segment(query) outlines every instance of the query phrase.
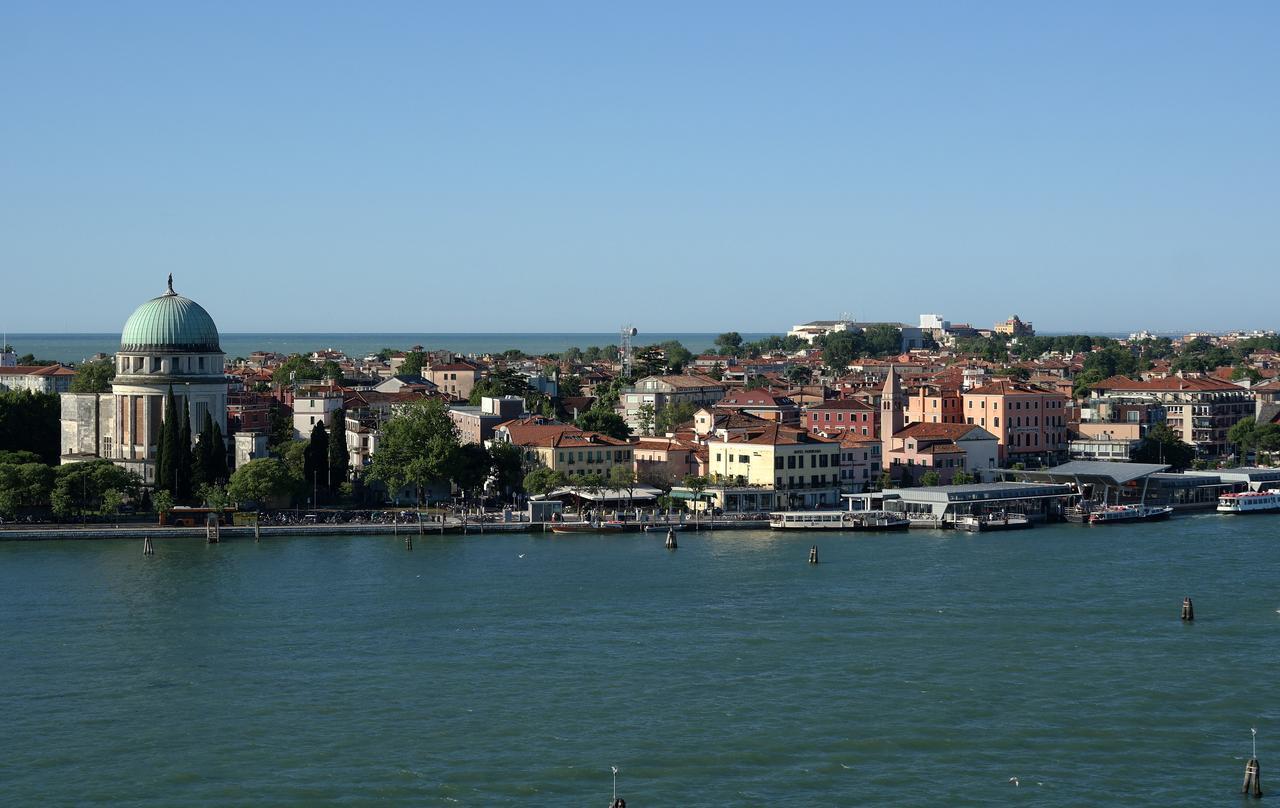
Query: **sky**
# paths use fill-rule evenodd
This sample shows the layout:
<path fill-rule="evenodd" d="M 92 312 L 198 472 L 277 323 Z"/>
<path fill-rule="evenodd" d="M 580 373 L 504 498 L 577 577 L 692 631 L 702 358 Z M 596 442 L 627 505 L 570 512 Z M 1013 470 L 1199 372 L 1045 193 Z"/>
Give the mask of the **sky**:
<path fill-rule="evenodd" d="M 1280 206 L 1280 3 L 1270 2 L 650 2 L 646 3 L 490 2 L 4 2 L 0 7 L 0 327 L 12 332 L 113 331 L 173 273 L 177 290 L 205 305 L 223 331 L 609 332 L 628 322 L 648 332 L 774 332 L 811 319 L 916 320 L 927 312 L 985 327 L 1016 312 L 1043 332 L 1279 328 Z"/>

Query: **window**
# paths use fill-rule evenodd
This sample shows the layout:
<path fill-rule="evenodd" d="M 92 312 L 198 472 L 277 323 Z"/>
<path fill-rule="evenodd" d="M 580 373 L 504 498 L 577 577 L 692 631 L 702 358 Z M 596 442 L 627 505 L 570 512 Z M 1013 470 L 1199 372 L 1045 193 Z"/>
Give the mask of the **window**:
<path fill-rule="evenodd" d="M 717 452 L 715 456 L 715 460 L 718 462 L 721 461 L 722 457 L 721 453 Z"/>
<path fill-rule="evenodd" d="M 750 462 L 750 459 L 748 455 L 739 455 L 738 460 L 739 463 L 743 463 L 745 464 Z"/>
<path fill-rule="evenodd" d="M 792 455 L 787 457 L 787 469 L 796 469 L 796 459 L 794 455 Z"/>
<path fill-rule="evenodd" d="M 993 426 L 998 427 L 1000 426 L 999 417 L 994 417 L 993 420 Z"/>
<path fill-rule="evenodd" d="M 775 469 L 783 469 L 783 458 L 780 456 L 775 457 Z"/>

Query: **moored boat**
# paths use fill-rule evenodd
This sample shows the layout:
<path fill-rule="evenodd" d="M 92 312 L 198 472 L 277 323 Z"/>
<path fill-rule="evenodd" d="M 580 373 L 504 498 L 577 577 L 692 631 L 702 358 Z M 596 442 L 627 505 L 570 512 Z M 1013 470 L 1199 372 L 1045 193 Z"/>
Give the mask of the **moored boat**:
<path fill-rule="evenodd" d="M 570 534 L 585 533 L 589 534 L 600 533 L 615 533 L 623 531 L 623 526 L 619 523 L 608 522 L 602 523 L 579 522 L 577 523 L 556 523 L 551 528 L 551 532 L 559 534 Z"/>
<path fill-rule="evenodd" d="M 954 524 L 955 529 L 970 532 L 982 532 L 1025 529 L 1030 528 L 1033 524 L 1025 514 L 1017 513 L 996 512 L 981 514 L 967 514 L 957 517 Z"/>
<path fill-rule="evenodd" d="M 1089 517 L 1089 524 L 1111 524 L 1138 521 L 1152 521 L 1167 518 L 1172 514 L 1173 508 L 1169 506 L 1123 505 L 1111 505 L 1093 511 Z"/>
<path fill-rule="evenodd" d="M 885 511 L 787 511 L 770 513 L 770 528 L 777 530 L 822 530 L 867 531 L 906 530 L 910 525 L 910 521 L 902 515 Z"/>
<path fill-rule="evenodd" d="M 1216 510 L 1219 513 L 1255 513 L 1280 511 L 1280 491 L 1270 490 L 1268 491 L 1248 491 L 1223 494 L 1219 498 Z"/>
<path fill-rule="evenodd" d="M 680 523 L 671 523 L 669 524 L 651 524 L 643 526 L 643 532 L 658 532 L 663 533 L 671 531 L 681 532 L 685 530 L 685 525 Z"/>

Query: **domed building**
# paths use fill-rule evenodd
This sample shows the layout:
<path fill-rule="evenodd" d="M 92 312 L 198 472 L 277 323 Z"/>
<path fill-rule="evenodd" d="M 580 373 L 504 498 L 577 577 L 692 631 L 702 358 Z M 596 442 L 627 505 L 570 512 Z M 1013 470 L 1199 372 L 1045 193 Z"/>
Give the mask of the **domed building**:
<path fill-rule="evenodd" d="M 146 483 L 154 483 L 157 446 L 163 421 L 165 397 L 172 388 L 180 414 L 189 400 L 193 435 L 200 432 L 206 412 L 225 434 L 228 387 L 217 326 L 202 306 L 175 292 L 170 274 L 167 292 L 138 306 L 124 325 L 119 352 L 115 356 L 116 374 L 110 393 L 62 395 L 62 462 L 74 462 L 101 456 L 137 472 Z"/>

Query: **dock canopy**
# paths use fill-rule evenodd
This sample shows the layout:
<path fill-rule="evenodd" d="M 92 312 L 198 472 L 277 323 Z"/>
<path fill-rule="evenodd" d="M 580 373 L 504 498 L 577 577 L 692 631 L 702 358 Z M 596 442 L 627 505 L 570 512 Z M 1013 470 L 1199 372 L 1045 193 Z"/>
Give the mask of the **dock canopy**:
<path fill-rule="evenodd" d="M 1029 480 L 1044 480 L 1054 482 L 1070 482 L 1100 486 L 1107 488 L 1117 488 L 1146 478 L 1154 474 L 1168 470 L 1171 466 L 1164 464 L 1148 464 L 1123 462 L 1073 461 L 1047 469 L 1020 471 L 1009 470 L 1008 473 Z"/>
<path fill-rule="evenodd" d="M 652 502 L 664 493 L 659 489 L 651 486 L 638 485 L 631 488 L 613 489 L 590 489 L 583 487 L 567 487 L 555 489 L 541 498 L 563 500 L 574 499 L 581 502 L 616 505 L 637 504 L 646 504 Z"/>

